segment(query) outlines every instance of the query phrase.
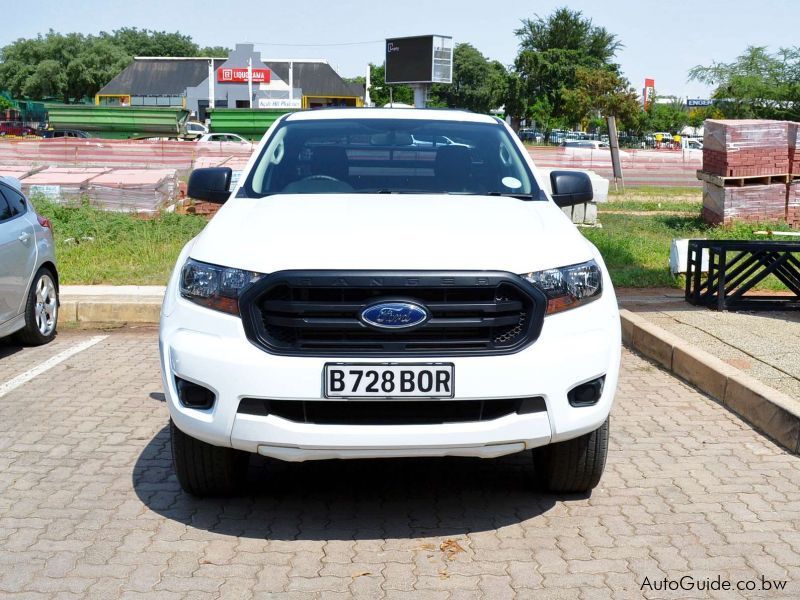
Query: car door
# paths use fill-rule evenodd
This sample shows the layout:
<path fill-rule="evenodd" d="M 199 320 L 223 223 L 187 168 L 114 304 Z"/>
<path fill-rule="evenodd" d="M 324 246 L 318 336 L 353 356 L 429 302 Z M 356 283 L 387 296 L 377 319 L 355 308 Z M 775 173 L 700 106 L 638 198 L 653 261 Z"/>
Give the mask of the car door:
<path fill-rule="evenodd" d="M 36 264 L 37 252 L 33 226 L 20 208 L 25 206 L 17 193 L 0 185 L 0 324 L 15 317 L 23 311 L 23 304 L 27 294 L 29 281 Z"/>

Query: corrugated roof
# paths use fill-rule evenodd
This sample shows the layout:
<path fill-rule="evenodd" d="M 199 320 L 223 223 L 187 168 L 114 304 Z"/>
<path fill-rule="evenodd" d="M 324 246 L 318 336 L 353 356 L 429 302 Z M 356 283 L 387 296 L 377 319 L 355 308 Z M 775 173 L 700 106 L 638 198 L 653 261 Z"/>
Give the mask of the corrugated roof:
<path fill-rule="evenodd" d="M 301 61 L 293 61 L 293 87 L 302 89 L 303 96 L 352 96 L 363 97 L 364 91 L 362 86 L 345 82 L 329 64 L 317 61 L 313 62 L 305 62 Z M 265 65 L 279 78 L 288 84 L 289 78 L 289 61 L 265 61 Z"/>
<path fill-rule="evenodd" d="M 182 95 L 188 87 L 195 87 L 208 77 L 208 59 L 145 57 L 135 59 L 129 66 L 97 93 L 101 95 L 126 94 L 138 96 L 159 96 Z M 304 96 L 352 96 L 363 97 L 364 93 L 363 86 L 346 83 L 328 63 L 316 61 L 307 62 L 293 61 L 293 87 L 301 88 Z M 277 77 L 288 84 L 289 76 L 289 61 L 269 61 L 264 63 Z M 215 69 L 224 63 L 226 59 L 214 59 Z"/>
<path fill-rule="evenodd" d="M 198 86 L 208 75 L 208 58 L 190 59 L 182 58 L 173 60 L 160 58 L 137 58 L 97 93 L 101 95 L 128 94 L 139 96 L 159 96 L 182 95 L 188 87 Z M 226 59 L 215 59 L 215 68 L 223 63 Z"/>

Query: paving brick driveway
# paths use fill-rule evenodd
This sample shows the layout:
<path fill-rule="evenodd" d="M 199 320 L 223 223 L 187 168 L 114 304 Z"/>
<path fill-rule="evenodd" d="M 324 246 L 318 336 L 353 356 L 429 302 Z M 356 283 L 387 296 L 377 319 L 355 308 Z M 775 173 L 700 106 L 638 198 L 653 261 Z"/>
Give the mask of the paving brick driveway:
<path fill-rule="evenodd" d="M 171 471 L 166 412 L 161 389 L 154 330 L 112 331 L 107 338 L 0 398 L 0 597 L 329 598 L 572 598 L 800 597 L 800 459 L 783 451 L 712 401 L 631 353 L 625 353 L 606 476 L 591 497 L 540 495 L 529 486 L 533 470 L 524 455 L 491 461 L 464 459 L 332 462 L 285 465 L 258 460 L 251 466 L 252 495 L 232 500 L 199 501 L 182 494 Z M 68 332 L 59 336 L 56 347 L 20 350 L 0 345 L 0 383 L 96 333 Z M 758 583 L 755 592 L 640 591 L 641 584 L 686 576 Z M 761 591 L 761 578 L 789 581 L 784 591 Z"/>

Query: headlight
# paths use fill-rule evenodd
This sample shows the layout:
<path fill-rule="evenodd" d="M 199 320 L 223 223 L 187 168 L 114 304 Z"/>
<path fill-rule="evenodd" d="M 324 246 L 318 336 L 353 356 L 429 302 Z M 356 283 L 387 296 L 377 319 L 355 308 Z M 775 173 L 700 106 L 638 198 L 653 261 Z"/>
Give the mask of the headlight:
<path fill-rule="evenodd" d="M 251 284 L 259 280 L 263 274 L 237 269 L 218 266 L 189 259 L 182 268 L 180 280 L 180 292 L 181 296 L 193 302 L 209 308 L 235 315 L 239 314 L 238 298 L 242 291 Z"/>
<path fill-rule="evenodd" d="M 600 297 L 602 293 L 602 273 L 595 261 L 591 260 L 585 263 L 558 268 L 524 274 L 522 277 L 542 290 L 548 298 L 546 314 L 552 314 L 573 308 L 592 301 Z"/>

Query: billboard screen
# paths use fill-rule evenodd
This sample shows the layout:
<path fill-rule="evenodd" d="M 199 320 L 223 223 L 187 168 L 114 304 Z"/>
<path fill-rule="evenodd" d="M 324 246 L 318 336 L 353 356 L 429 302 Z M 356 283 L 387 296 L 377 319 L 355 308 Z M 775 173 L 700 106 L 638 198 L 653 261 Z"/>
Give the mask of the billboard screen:
<path fill-rule="evenodd" d="M 409 83 L 430 83 L 435 82 L 450 83 L 452 79 L 452 37 L 427 35 L 423 36 L 387 39 L 386 44 L 385 67 L 385 80 L 386 84 Z"/>

